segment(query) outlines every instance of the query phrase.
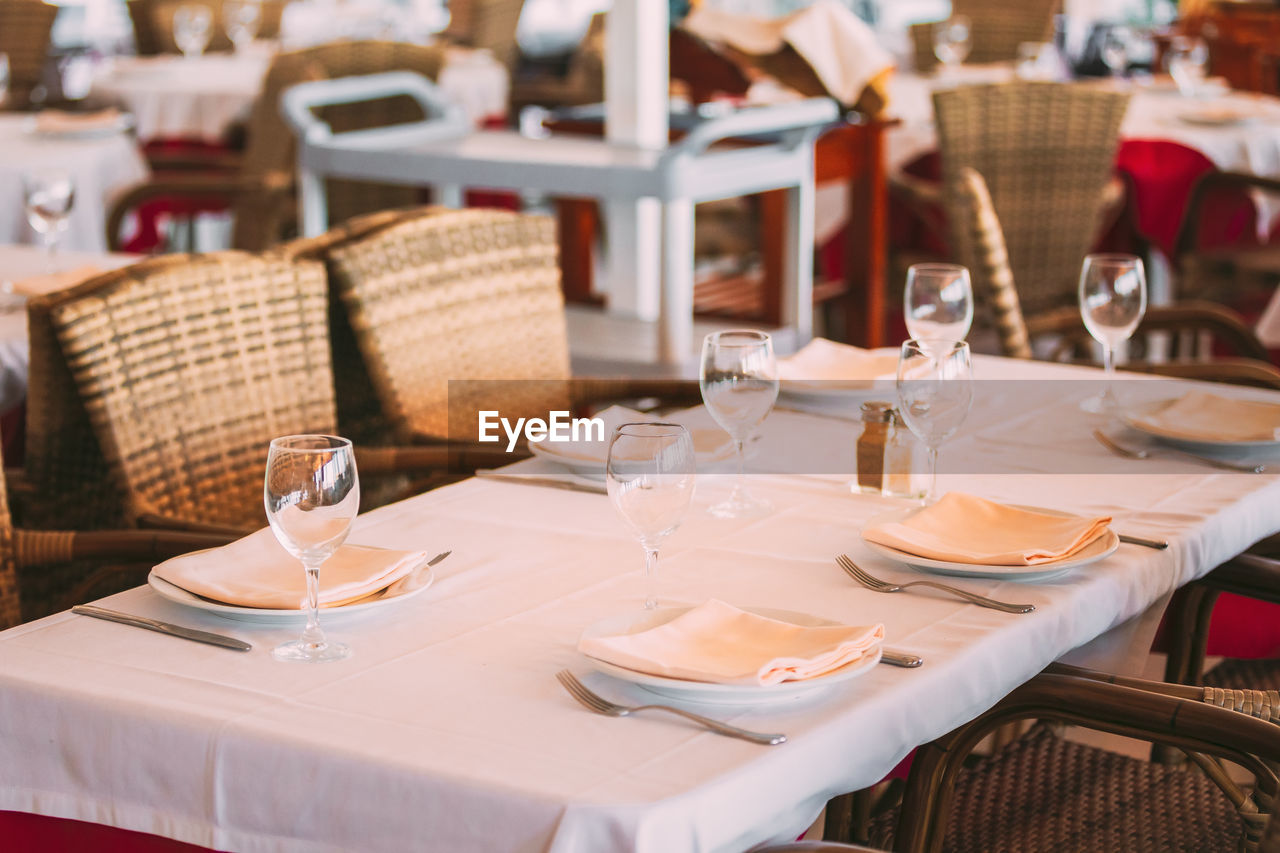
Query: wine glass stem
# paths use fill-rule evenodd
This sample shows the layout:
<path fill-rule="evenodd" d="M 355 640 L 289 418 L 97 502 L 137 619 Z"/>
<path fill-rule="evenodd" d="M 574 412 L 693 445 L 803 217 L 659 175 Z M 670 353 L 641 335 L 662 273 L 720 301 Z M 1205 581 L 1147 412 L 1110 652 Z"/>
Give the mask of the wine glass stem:
<path fill-rule="evenodd" d="M 1115 369 L 1115 353 L 1114 346 L 1110 343 L 1104 343 L 1103 348 L 1104 372 L 1104 387 L 1102 397 L 1103 406 L 1105 411 L 1106 406 L 1114 400 L 1114 397 L 1112 388 Z"/>
<path fill-rule="evenodd" d="M 733 487 L 731 501 L 738 501 L 742 499 L 745 493 L 745 439 L 735 439 L 737 465 L 737 469 Z"/>
<path fill-rule="evenodd" d="M 645 580 L 646 590 L 645 609 L 657 609 L 657 582 L 658 548 L 645 545 Z"/>
<path fill-rule="evenodd" d="M 926 504 L 933 504 L 937 499 L 937 466 L 938 448 L 928 445 L 927 450 L 929 462 L 929 485 L 927 494 L 925 500 Z"/>
<path fill-rule="evenodd" d="M 303 642 L 314 647 L 322 646 L 326 640 L 319 626 L 318 606 L 319 586 L 319 576 L 320 562 L 313 565 L 304 563 L 306 574 L 307 611 L 307 622 L 302 637 Z"/>

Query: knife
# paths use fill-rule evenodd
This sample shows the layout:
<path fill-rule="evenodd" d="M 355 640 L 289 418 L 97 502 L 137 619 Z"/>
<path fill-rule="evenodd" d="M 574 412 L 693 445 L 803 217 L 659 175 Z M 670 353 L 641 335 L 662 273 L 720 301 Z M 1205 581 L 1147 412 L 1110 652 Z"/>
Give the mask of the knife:
<path fill-rule="evenodd" d="M 245 652 L 249 651 L 253 648 L 251 644 L 235 638 L 185 627 L 147 618 L 123 613 L 91 605 L 77 605 L 72 608 L 73 613 L 142 628 L 185 639 Z"/>
<path fill-rule="evenodd" d="M 920 667 L 924 662 L 922 658 L 916 655 L 886 649 L 882 649 L 881 663 L 908 668 Z"/>
<path fill-rule="evenodd" d="M 500 473 L 492 469 L 478 469 L 474 474 L 479 478 L 503 482 L 563 489 L 602 495 L 607 494 L 607 487 L 602 483 L 598 485 L 566 480 L 550 477 L 531 476 Z"/>
<path fill-rule="evenodd" d="M 1169 547 L 1168 542 L 1158 540 L 1154 540 L 1123 534 L 1117 534 L 1120 542 L 1143 546 L 1159 550 L 1164 550 Z"/>

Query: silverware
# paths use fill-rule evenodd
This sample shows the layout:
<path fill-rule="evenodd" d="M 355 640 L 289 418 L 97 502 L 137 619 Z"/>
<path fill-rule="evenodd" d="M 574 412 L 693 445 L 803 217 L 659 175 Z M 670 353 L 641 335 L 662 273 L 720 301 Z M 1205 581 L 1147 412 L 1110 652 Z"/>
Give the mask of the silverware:
<path fill-rule="evenodd" d="M 945 591 L 977 605 L 1010 613 L 1029 613 L 1035 611 L 1035 606 L 1030 604 L 1014 604 L 998 601 L 951 586 L 930 581 L 916 581 L 903 584 L 892 584 L 874 577 L 859 567 L 846 555 L 841 554 L 836 556 L 836 561 L 845 572 L 864 586 L 878 592 L 893 593 L 920 586 Z"/>
<path fill-rule="evenodd" d="M 1119 539 L 1123 543 L 1133 544 L 1160 550 L 1164 550 L 1169 547 L 1169 543 L 1161 540 L 1153 540 L 1125 534 L 1117 534 Z"/>
<path fill-rule="evenodd" d="M 1263 473 L 1266 469 L 1265 464 L 1235 463 L 1203 456 L 1173 447 L 1162 447 L 1158 454 L 1148 450 L 1131 448 L 1120 444 L 1099 429 L 1095 429 L 1092 434 L 1097 441 L 1117 455 L 1125 458 L 1138 459 L 1157 459 L 1163 454 L 1185 457 L 1221 469 L 1247 473 Z"/>
<path fill-rule="evenodd" d="M 921 666 L 924 662 L 922 658 L 917 655 L 882 648 L 882 654 L 880 659 L 880 663 L 907 668 L 913 668 Z"/>
<path fill-rule="evenodd" d="M 545 476 L 531 476 L 500 473 L 492 469 L 478 469 L 474 475 L 480 478 L 502 482 L 561 489 L 603 495 L 608 493 L 604 483 L 596 484 L 578 482 Z"/>
<path fill-rule="evenodd" d="M 726 724 L 679 708 L 665 705 L 655 705 L 627 706 L 614 703 L 591 691 L 568 670 L 562 670 L 556 674 L 557 679 L 568 692 L 583 705 L 594 712 L 609 716 L 623 717 L 642 710 L 662 710 L 686 718 L 720 734 L 764 745 L 776 745 L 786 742 L 786 736 L 782 734 L 757 733 Z"/>
<path fill-rule="evenodd" d="M 148 618 L 123 613 L 91 605 L 77 605 L 72 608 L 73 613 L 142 628 L 184 639 L 213 645 L 244 652 L 249 651 L 253 648 L 251 644 L 235 638 L 185 627 Z"/>

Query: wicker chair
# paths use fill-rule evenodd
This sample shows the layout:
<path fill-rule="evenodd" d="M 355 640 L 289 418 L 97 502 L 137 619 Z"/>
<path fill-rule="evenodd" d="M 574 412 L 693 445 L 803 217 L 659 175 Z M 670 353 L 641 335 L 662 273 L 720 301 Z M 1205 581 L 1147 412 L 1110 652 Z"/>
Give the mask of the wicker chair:
<path fill-rule="evenodd" d="M 977 63 L 1008 62 L 1017 58 L 1019 45 L 1026 42 L 1046 42 L 1053 36 L 1053 18 L 1061 5 L 1059 0 L 1028 0 L 1018 3 L 1009 3 L 1004 0 L 954 0 L 951 4 L 953 14 L 968 16 L 971 22 L 971 39 L 972 49 L 966 61 Z M 938 64 L 933 45 L 933 22 L 911 25 L 910 34 L 914 51 L 914 69 L 922 72 L 931 70 Z"/>
<path fill-rule="evenodd" d="M 127 5 L 133 29 L 136 51 L 140 56 L 180 52 L 172 36 L 172 21 L 175 9 L 193 0 L 128 0 Z M 266 39 L 278 38 L 286 0 L 260 0 L 261 14 L 257 36 Z M 230 50 L 232 46 L 222 21 L 222 4 L 217 0 L 194 0 L 197 4 L 207 6 L 211 11 L 210 40 L 206 50 L 215 51 Z"/>
<path fill-rule="evenodd" d="M 505 414 L 544 414 L 550 409 L 568 409 L 592 401 L 652 396 L 689 401 L 697 400 L 696 385 L 662 380 L 569 379 L 569 359 L 553 220 L 498 210 L 421 208 L 373 214 L 350 222 L 317 239 L 299 241 L 286 249 L 296 257 L 326 260 L 336 302 L 332 331 L 340 423 L 347 434 L 415 441 L 469 442 L 475 438 L 477 409 L 496 408 Z"/>
<path fill-rule="evenodd" d="M 293 177 L 296 165 L 293 136 L 283 121 L 278 106 L 281 92 L 297 83 L 325 79 L 325 69 L 301 53 L 290 53 L 277 55 L 265 76 L 262 92 L 255 102 L 246 125 L 246 146 L 243 155 L 203 156 L 191 160 L 170 158 L 152 164 L 157 173 L 147 182 L 132 187 L 114 200 L 106 218 L 107 244 L 113 252 L 125 249 L 121 227 L 130 213 L 146 203 L 165 198 L 180 198 L 227 204 L 234 218 L 231 247 L 248 251 L 267 249 L 291 235 L 295 219 Z"/>
<path fill-rule="evenodd" d="M 1149 308 L 1133 337 L 1130 350 L 1133 359 L 1125 364 L 1125 370 L 1154 372 L 1170 376 L 1280 388 L 1280 371 L 1267 362 L 1268 353 L 1249 328 L 1232 312 L 1214 303 L 1189 301 L 1170 306 Z M 1048 358 L 1089 361 L 1092 341 L 1075 308 L 1066 308 L 1026 320 L 1022 313 L 1020 298 L 1006 250 L 1002 228 L 983 177 L 971 167 L 959 171 L 957 182 L 957 223 L 972 251 L 971 270 L 976 297 L 987 308 L 997 330 L 1002 354 L 1014 358 L 1032 358 L 1032 339 L 1053 338 Z M 1157 336 L 1162 342 L 1167 361 L 1144 361 Z M 1223 347 L 1235 354 L 1232 358 L 1219 355 Z"/>
<path fill-rule="evenodd" d="M 1274 691 L 1217 691 L 1131 679 L 1055 664 L 977 719 L 917 751 L 902 807 L 873 820 L 871 844 L 900 851 L 1016 850 L 1020 853 L 1067 850 L 1130 851 L 1273 849 L 1259 846 L 1264 832 L 1274 838 L 1276 831 L 1267 822 L 1280 783 L 1275 770 L 1280 753 L 1280 728 L 1275 725 L 1280 695 Z M 1164 744 L 1184 750 L 1205 773 L 1184 772 L 1059 738 L 1046 722 L 1063 723 Z M 981 739 L 1000 727 L 1028 718 L 1043 722 L 993 755 L 966 768 L 966 758 Z M 1257 780 L 1251 795 L 1232 782 L 1219 761 L 1224 759 L 1246 768 Z"/>
<path fill-rule="evenodd" d="M 32 90 L 40 83 L 48 56 L 52 29 L 59 7 L 36 0 L 0 0 L 0 52 L 8 56 L 10 71 L 8 100 L 0 104 L 4 109 L 23 108 L 29 105 Z"/>
<path fill-rule="evenodd" d="M 63 498 L 55 512 L 85 515 L 77 526 L 137 523 L 233 533 L 259 527 L 265 522 L 261 496 L 262 471 L 270 438 L 289 433 L 334 433 L 336 421 L 327 329 L 327 283 L 323 266 L 278 256 L 226 252 L 202 256 L 163 256 L 96 277 L 72 289 L 31 301 L 32 367 L 43 371 L 42 396 L 32 398 L 28 414 L 32 427 L 48 431 L 28 448 L 28 472 L 35 495 Z M 359 448 L 357 458 L 365 476 L 411 468 L 447 468 L 451 457 L 441 451 Z M 69 458 L 56 455 L 70 445 L 78 452 Z"/>
<path fill-rule="evenodd" d="M 1218 301 L 1259 300 L 1268 298 L 1280 281 L 1280 245 L 1268 244 L 1216 249 L 1200 249 L 1199 241 L 1209 215 L 1206 209 L 1211 200 L 1223 194 L 1238 196 L 1245 193 L 1264 194 L 1273 200 L 1280 200 L 1280 180 L 1236 173 L 1210 172 L 1203 176 L 1194 187 L 1176 239 L 1174 258 L 1178 271 L 1178 292 L 1180 296 L 1212 299 Z"/>

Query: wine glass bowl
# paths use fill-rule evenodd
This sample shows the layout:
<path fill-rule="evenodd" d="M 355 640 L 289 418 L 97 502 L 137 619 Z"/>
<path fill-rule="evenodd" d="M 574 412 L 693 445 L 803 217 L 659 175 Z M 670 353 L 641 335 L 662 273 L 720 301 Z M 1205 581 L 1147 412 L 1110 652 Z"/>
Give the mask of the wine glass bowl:
<path fill-rule="evenodd" d="M 646 422 L 624 424 L 618 427 L 611 438 L 606 467 L 607 492 L 618 513 L 637 538 L 645 552 L 647 588 L 645 606 L 649 610 L 657 607 L 656 578 L 659 546 L 678 527 L 686 513 L 693 494 L 695 475 L 695 455 L 691 436 L 682 425 Z"/>
<path fill-rule="evenodd" d="M 933 46 L 935 56 L 945 69 L 950 69 L 963 63 L 971 51 L 972 47 L 971 39 L 972 27 L 970 19 L 964 15 L 954 15 L 946 20 L 936 22 L 933 27 Z"/>
<path fill-rule="evenodd" d="M 257 34 L 261 23 L 261 0 L 225 0 L 222 7 L 224 26 L 228 38 L 232 43 L 237 53 L 245 51 L 253 41 Z"/>
<path fill-rule="evenodd" d="M 172 19 L 172 34 L 174 42 L 185 58 L 195 58 L 201 56 L 209 43 L 211 37 L 212 13 L 209 7 L 201 4 L 190 3 L 182 5 L 175 9 Z"/>
<path fill-rule="evenodd" d="M 1186 97 L 1194 96 L 1199 93 L 1205 80 L 1208 60 L 1208 47 L 1202 39 L 1179 35 L 1172 40 L 1164 58 L 1165 67 L 1181 94 Z"/>
<path fill-rule="evenodd" d="M 908 427 L 927 448 L 930 466 L 930 477 L 926 503 L 936 501 L 937 456 L 940 447 L 954 436 L 968 416 L 973 397 L 971 356 L 968 344 L 963 341 L 935 340 L 909 340 L 903 344 L 900 354 L 896 382 L 900 412 Z"/>
<path fill-rule="evenodd" d="M 359 510 L 360 490 L 353 448 L 349 439 L 323 435 L 296 435 L 273 439 L 270 445 L 264 481 L 264 503 L 269 524 L 276 538 L 285 550 L 300 561 L 306 574 L 307 602 L 307 624 L 300 639 L 277 647 L 272 654 L 278 660 L 314 662 L 345 659 L 351 651 L 346 645 L 327 640 L 320 629 L 318 616 L 319 572 L 322 565 L 343 543 Z"/>
<path fill-rule="evenodd" d="M 904 295 L 904 314 L 908 333 L 912 339 L 924 341 L 937 340 L 956 341 L 965 340 L 972 324 L 974 313 L 974 300 L 969 271 L 965 267 L 952 264 L 928 263 L 912 265 L 908 270 Z"/>
<path fill-rule="evenodd" d="M 60 170 L 37 170 L 25 174 L 23 180 L 25 214 L 29 225 L 40 237 L 51 259 L 55 251 L 59 236 L 69 227 L 69 218 L 74 205 L 75 193 L 74 181 L 70 173 Z"/>
<path fill-rule="evenodd" d="M 728 499 L 711 507 L 709 511 L 718 517 L 737 518 L 764 514 L 772 509 L 767 502 L 752 496 L 744 489 L 745 444 L 773 408 L 779 389 L 777 365 L 770 336 L 763 332 L 748 330 L 732 330 L 709 334 L 704 340 L 700 368 L 700 389 L 704 404 L 713 418 L 730 436 L 736 446 L 738 467 L 733 491 Z"/>
<path fill-rule="evenodd" d="M 1131 337 L 1145 314 L 1147 299 L 1147 288 L 1143 263 L 1139 257 L 1122 254 L 1093 254 L 1085 258 L 1080 276 L 1078 297 L 1082 320 L 1087 330 L 1103 349 L 1106 386 L 1102 394 L 1084 402 L 1085 411 L 1104 413 L 1114 410 L 1115 400 L 1111 385 L 1115 370 L 1115 353 L 1118 347 Z"/>

